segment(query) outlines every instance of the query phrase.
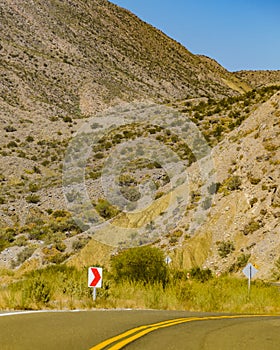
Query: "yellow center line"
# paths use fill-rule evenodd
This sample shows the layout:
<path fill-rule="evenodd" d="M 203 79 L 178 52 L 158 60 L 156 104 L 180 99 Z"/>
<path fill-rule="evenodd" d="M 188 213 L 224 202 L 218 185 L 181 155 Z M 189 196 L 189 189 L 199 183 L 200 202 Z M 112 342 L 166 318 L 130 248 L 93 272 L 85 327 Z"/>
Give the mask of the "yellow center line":
<path fill-rule="evenodd" d="M 182 318 L 169 320 L 153 324 L 141 326 L 132 329 L 114 337 L 108 339 L 98 344 L 89 350 L 102 350 L 107 346 L 118 341 L 120 341 L 114 345 L 110 347 L 110 350 L 119 350 L 130 343 L 146 335 L 147 334 L 159 329 L 168 327 L 189 322 L 196 321 L 214 320 L 229 319 L 247 318 L 262 317 L 270 317 L 273 315 L 235 315 L 227 316 L 223 315 L 223 316 L 194 317 Z"/>
<path fill-rule="evenodd" d="M 111 344 L 128 336 L 144 329 L 146 329 L 152 327 L 160 326 L 160 325 L 172 323 L 177 320 L 185 320 L 185 318 L 181 318 L 179 319 L 175 319 L 163 321 L 158 323 L 140 326 L 132 329 L 113 337 L 106 340 L 98 344 L 90 349 L 91 350 L 100 350 Z"/>

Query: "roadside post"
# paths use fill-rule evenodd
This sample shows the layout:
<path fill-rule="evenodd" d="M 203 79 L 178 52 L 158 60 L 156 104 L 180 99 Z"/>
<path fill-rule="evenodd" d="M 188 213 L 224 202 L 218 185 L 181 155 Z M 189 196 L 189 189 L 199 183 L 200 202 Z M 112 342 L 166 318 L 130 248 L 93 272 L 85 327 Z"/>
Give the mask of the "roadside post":
<path fill-rule="evenodd" d="M 172 261 L 172 260 L 168 255 L 165 259 L 165 262 L 168 266 Z"/>
<path fill-rule="evenodd" d="M 102 268 L 98 267 L 89 267 L 88 270 L 88 287 L 92 287 L 93 289 L 93 299 L 95 302 L 96 298 L 96 288 L 101 288 L 102 286 Z"/>
<path fill-rule="evenodd" d="M 250 297 L 251 280 L 258 271 L 250 262 L 249 264 L 247 264 L 245 268 L 242 271 L 244 275 L 248 278 L 248 297 Z"/>

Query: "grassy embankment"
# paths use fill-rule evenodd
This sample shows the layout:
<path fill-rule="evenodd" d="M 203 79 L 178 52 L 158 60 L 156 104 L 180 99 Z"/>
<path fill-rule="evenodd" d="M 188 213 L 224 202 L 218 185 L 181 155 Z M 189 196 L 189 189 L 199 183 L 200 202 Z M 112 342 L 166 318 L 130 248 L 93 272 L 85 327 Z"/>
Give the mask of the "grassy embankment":
<path fill-rule="evenodd" d="M 118 284 L 109 273 L 105 270 L 103 288 L 98 289 L 96 302 L 92 301 L 91 289 L 87 287 L 87 269 L 79 270 L 77 268 L 64 265 L 57 265 L 28 273 L 16 282 L 1 286 L 0 293 L 0 309 L 58 309 L 95 308 L 143 308 L 198 311 L 250 313 L 280 313 L 280 294 L 278 288 L 257 280 L 252 282 L 250 297 L 248 295 L 247 280 L 230 276 L 212 277 L 204 281 L 195 278 L 186 279 L 186 272 L 170 274 L 168 281 L 164 288 L 161 283 L 156 284 L 124 281 Z M 15 272 L 1 270 L 1 276 L 5 274 L 10 278 Z"/>

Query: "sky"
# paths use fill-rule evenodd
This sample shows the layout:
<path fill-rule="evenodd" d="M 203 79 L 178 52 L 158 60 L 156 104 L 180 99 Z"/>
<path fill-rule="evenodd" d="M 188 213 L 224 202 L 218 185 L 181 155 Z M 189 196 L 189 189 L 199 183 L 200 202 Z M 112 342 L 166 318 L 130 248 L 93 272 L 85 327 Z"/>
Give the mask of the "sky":
<path fill-rule="evenodd" d="M 183 45 L 194 54 L 202 54 L 215 59 L 229 71 L 246 70 L 280 70 L 280 0 L 110 0 L 114 3 L 129 10 L 146 22 L 161 30 L 166 34 Z"/>

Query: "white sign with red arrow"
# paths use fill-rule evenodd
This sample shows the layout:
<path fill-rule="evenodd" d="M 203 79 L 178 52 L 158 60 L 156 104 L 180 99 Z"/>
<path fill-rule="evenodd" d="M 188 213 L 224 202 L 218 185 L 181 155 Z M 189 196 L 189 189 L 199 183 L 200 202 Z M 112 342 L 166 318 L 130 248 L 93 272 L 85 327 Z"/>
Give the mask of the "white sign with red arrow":
<path fill-rule="evenodd" d="M 101 288 L 102 284 L 102 268 L 98 267 L 90 267 L 88 270 L 88 287 L 99 288 Z"/>

